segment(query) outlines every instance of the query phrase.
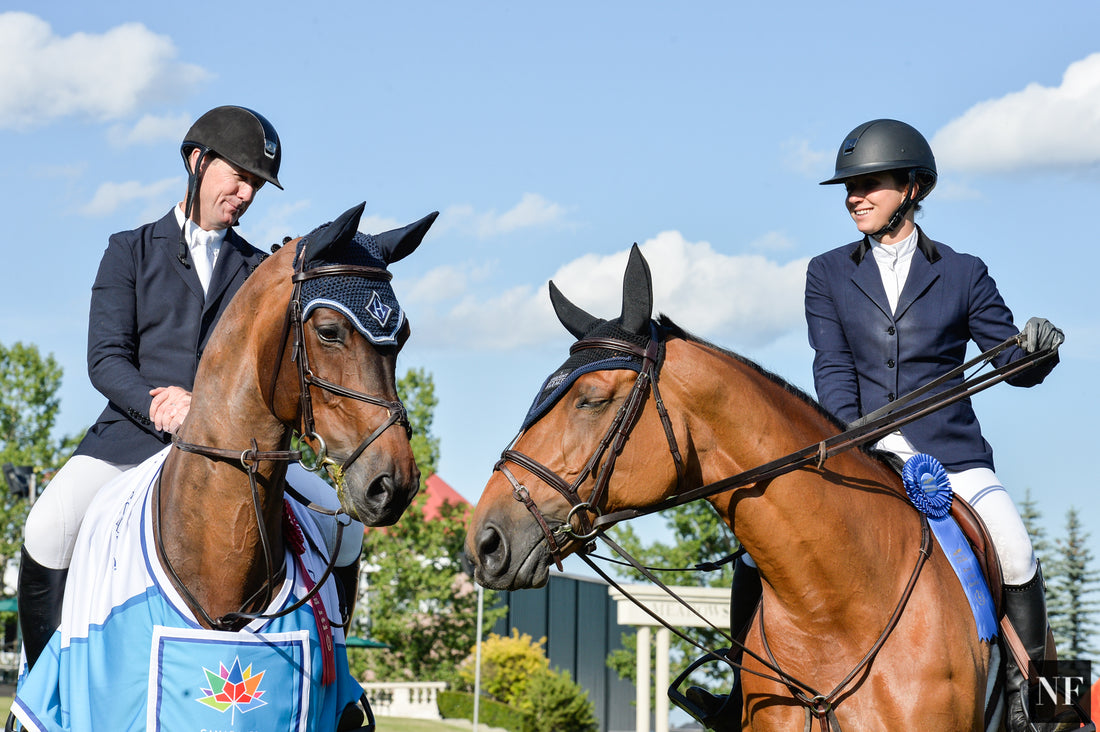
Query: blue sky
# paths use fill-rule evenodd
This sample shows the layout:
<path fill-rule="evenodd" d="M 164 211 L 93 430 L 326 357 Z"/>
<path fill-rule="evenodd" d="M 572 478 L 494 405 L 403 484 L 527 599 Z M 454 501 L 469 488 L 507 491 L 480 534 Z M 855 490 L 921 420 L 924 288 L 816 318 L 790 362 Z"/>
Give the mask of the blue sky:
<path fill-rule="evenodd" d="M 634 2 L 479 3 L 419 2 L 214 3 L 199 0 L 174 9 L 152 2 L 36 3 L 0 14 L 0 189 L 7 281 L 0 294 L 0 342 L 34 342 L 64 366 L 61 432 L 87 427 L 104 404 L 86 378 L 84 354 L 90 286 L 109 234 L 157 218 L 182 197 L 185 179 L 177 145 L 190 123 L 213 105 L 238 104 L 258 109 L 275 124 L 283 140 L 282 190 L 263 189 L 239 230 L 260 248 L 309 229 L 366 200 L 365 231 L 380 231 L 440 210 L 441 216 L 417 254 L 395 266 L 395 287 L 413 322 L 414 335 L 398 366 L 429 369 L 441 398 L 434 429 L 442 444 L 441 476 L 474 502 L 544 377 L 561 362 L 571 340 L 549 310 L 547 279 L 596 315 L 617 315 L 622 270 L 629 245 L 640 243 L 654 271 L 657 307 L 694 332 L 742 353 L 812 392 L 801 296 L 808 257 L 856 238 L 837 187 L 822 187 L 842 137 L 860 122 L 879 117 L 906 119 L 932 140 L 941 179 L 918 221 L 931 237 L 984 258 L 1020 324 L 1032 315 L 1046 316 L 1066 331 L 1061 366 L 1038 389 L 993 388 L 975 399 L 1001 478 L 1018 499 L 1031 490 L 1055 538 L 1071 505 L 1091 524 L 1093 556 L 1100 558 L 1100 500 L 1093 469 L 1100 331 L 1089 297 L 1099 266 L 1094 214 L 1100 192 L 1100 7 L 1092 0 L 1047 4 L 938 2 L 842 8 L 830 3 Z"/>

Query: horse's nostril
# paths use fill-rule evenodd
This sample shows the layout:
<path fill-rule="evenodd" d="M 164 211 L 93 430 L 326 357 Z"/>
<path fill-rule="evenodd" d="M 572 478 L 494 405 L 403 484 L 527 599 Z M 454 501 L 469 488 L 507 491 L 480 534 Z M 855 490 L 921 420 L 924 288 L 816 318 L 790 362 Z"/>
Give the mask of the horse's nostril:
<path fill-rule="evenodd" d="M 501 568 L 507 566 L 508 549 L 501 533 L 492 526 L 488 526 L 481 531 L 478 538 L 477 549 L 483 568 L 491 574 L 499 574 Z"/>
<path fill-rule="evenodd" d="M 367 494 L 368 500 L 383 502 L 394 492 L 394 483 L 392 477 L 388 475 L 382 475 L 371 482 Z"/>

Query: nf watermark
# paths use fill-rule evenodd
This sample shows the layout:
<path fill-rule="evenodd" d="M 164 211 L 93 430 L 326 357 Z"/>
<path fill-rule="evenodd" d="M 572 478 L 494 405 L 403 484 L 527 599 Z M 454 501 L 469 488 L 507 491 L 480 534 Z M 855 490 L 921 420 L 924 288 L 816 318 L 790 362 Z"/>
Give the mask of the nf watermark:
<path fill-rule="evenodd" d="M 1091 719 L 1090 694 L 1092 679 L 1090 661 L 1064 660 L 1055 662 L 1045 661 L 1030 664 L 1037 675 L 1038 683 L 1029 688 L 1028 711 L 1031 721 L 1038 724 L 1051 723 L 1054 730 L 1053 722 L 1079 720 L 1079 713 L 1083 712 L 1086 719 Z"/>

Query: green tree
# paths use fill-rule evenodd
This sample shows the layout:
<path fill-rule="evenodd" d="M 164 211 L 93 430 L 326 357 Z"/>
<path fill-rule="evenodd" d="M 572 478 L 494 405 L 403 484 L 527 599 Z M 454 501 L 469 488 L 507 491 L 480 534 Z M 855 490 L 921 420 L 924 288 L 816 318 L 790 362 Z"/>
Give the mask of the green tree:
<path fill-rule="evenodd" d="M 353 632 L 388 644 L 390 650 L 371 650 L 353 654 L 353 670 L 378 680 L 450 680 L 477 636 L 477 589 L 461 563 L 469 506 L 443 502 L 434 518 L 425 515 L 426 498 L 423 481 L 435 471 L 441 447 L 431 428 L 436 403 L 433 378 L 423 370 L 412 369 L 398 381 L 399 392 L 408 410 L 413 431 L 412 446 L 422 478 L 421 493 L 394 527 L 368 530 L 365 535 L 360 586 L 359 612 Z M 484 627 L 490 627 L 505 609 L 494 607 L 493 592 L 484 594 Z"/>
<path fill-rule="evenodd" d="M 60 405 L 59 391 L 63 372 L 52 354 L 43 357 L 36 346 L 16 342 L 10 348 L 0 343 L 0 465 L 8 463 L 33 466 L 39 492 L 62 464 L 79 439 L 81 435 L 54 438 L 53 434 Z M 21 543 L 24 523 L 29 507 L 26 499 L 12 495 L 5 485 L 0 493 L 0 559 L 13 557 Z"/>
<path fill-rule="evenodd" d="M 670 542 L 654 541 L 645 543 L 630 523 L 621 524 L 612 529 L 612 539 L 645 566 L 660 568 L 683 569 L 727 557 L 739 547 L 736 539 L 708 502 L 699 500 L 660 513 L 670 534 Z M 730 587 L 732 580 L 732 563 L 726 563 L 712 570 L 657 572 L 661 581 L 670 586 L 691 586 Z M 622 635 L 623 647 L 609 654 L 607 664 L 623 679 L 636 683 L 637 638 L 635 633 L 629 632 Z M 704 665 L 700 678 L 693 676 L 693 683 L 724 693 L 728 690 L 731 678 L 728 666 L 720 663 Z M 696 647 L 673 634 L 670 641 L 673 670 L 685 666 L 704 653 Z M 730 645 L 717 629 L 692 629 L 690 636 L 705 648 L 714 649 Z M 639 581 L 629 568 L 616 571 L 620 577 Z M 655 660 L 651 659 L 650 669 L 657 669 Z M 655 693 L 665 693 L 664 689 L 657 690 L 651 685 Z M 651 653 L 656 653 L 655 645 L 651 645 Z M 721 628 L 722 632 L 729 633 L 729 628 Z"/>
<path fill-rule="evenodd" d="M 1051 576 L 1048 582 L 1048 614 L 1060 656 L 1081 659 L 1097 653 L 1097 648 L 1090 643 L 1091 636 L 1098 628 L 1097 615 L 1100 605 L 1095 596 L 1100 587 L 1100 573 L 1093 566 L 1094 559 L 1087 545 L 1089 535 L 1084 531 L 1076 508 L 1070 508 L 1066 516 L 1065 535 L 1055 541 L 1058 557 L 1053 563 Z"/>
<path fill-rule="evenodd" d="M 423 491 L 425 479 L 436 472 L 441 454 L 439 438 L 433 435 L 431 430 L 434 419 L 434 412 L 439 402 L 435 394 L 434 381 L 431 374 L 422 369 L 409 369 L 398 381 L 397 386 L 399 395 L 406 407 L 412 429 L 412 436 L 410 440 L 414 456 L 421 473 L 421 487 Z"/>

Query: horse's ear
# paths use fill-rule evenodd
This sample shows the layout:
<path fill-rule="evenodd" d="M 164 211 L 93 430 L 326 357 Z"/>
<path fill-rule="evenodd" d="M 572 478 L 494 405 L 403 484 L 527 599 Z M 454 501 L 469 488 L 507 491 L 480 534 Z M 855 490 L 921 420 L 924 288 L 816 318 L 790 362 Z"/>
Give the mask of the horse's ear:
<path fill-rule="evenodd" d="M 309 236 L 304 254 L 304 262 L 307 269 L 310 262 L 318 257 L 321 252 L 335 245 L 341 245 L 349 243 L 356 234 L 358 225 L 365 206 L 365 202 L 343 213 L 330 224 L 319 231 L 316 236 Z"/>
<path fill-rule="evenodd" d="M 594 328 L 600 321 L 568 300 L 555 285 L 551 280 L 549 286 L 550 298 L 556 314 L 559 320 L 572 335 L 579 340 Z"/>
<path fill-rule="evenodd" d="M 384 261 L 389 264 L 400 260 L 412 253 L 421 243 L 427 232 L 438 216 L 438 212 L 432 212 L 421 219 L 402 228 L 384 232 L 373 237 L 374 241 L 382 249 Z"/>
<path fill-rule="evenodd" d="M 642 255 L 636 242 L 630 252 L 623 282 L 623 301 L 620 321 L 623 328 L 631 333 L 648 334 L 648 325 L 652 316 L 653 301 L 651 276 L 648 264 Z"/>

